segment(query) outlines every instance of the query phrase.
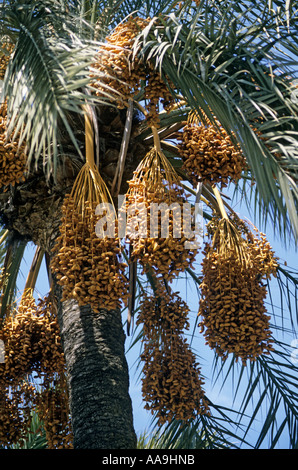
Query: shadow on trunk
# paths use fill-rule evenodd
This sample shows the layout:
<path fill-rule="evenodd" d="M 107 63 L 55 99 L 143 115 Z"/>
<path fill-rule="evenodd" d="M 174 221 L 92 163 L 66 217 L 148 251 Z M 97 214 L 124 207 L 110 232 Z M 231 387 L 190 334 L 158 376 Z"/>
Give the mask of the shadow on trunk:
<path fill-rule="evenodd" d="M 61 287 L 54 283 L 54 291 L 58 301 L 58 316 L 67 369 L 68 383 L 74 440 L 74 448 L 113 449 L 136 448 L 136 437 L 133 426 L 132 403 L 128 392 L 129 384 L 129 373 L 124 351 L 125 335 L 123 329 L 120 311 L 116 310 L 110 311 L 102 310 L 98 313 L 94 313 L 89 306 L 79 307 L 75 300 L 60 302 L 61 294 Z"/>

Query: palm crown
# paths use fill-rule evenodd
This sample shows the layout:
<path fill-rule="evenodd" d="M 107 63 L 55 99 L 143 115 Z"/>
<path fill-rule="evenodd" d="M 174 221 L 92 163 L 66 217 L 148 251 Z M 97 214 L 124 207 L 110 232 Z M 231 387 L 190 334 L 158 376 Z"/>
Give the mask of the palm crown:
<path fill-rule="evenodd" d="M 3 58 L 3 130 L 18 150 L 14 165 L 3 165 L 2 188 L 0 198 L 3 227 L 2 249 L 7 280 L 3 287 L 1 311 L 4 319 L 14 298 L 16 275 L 28 239 L 38 244 L 37 260 L 28 284 L 32 288 L 41 259 L 45 254 L 49 268 L 64 288 L 64 300 L 75 298 L 81 305 L 120 307 L 125 300 L 130 322 L 135 309 L 138 281 L 136 262 L 140 264 L 152 290 L 147 294 L 141 285 L 138 323 L 143 325 L 144 371 L 143 393 L 149 409 L 156 413 L 160 425 L 170 421 L 175 434 L 176 420 L 192 420 L 210 436 L 216 432 L 224 444 L 232 431 L 220 424 L 222 416 L 227 424 L 225 410 L 209 402 L 204 395 L 196 360 L 182 333 L 187 325 L 188 306 L 172 292 L 171 281 L 186 270 L 201 289 L 200 315 L 207 342 L 222 358 L 233 355 L 230 370 L 237 366 L 235 359 L 250 360 L 249 383 L 241 413 L 243 417 L 254 390 L 263 381 L 265 390 L 255 408 L 254 415 L 268 393 L 271 398 L 271 407 L 259 439 L 260 444 L 273 424 L 281 399 L 289 413 L 272 437 L 273 445 L 287 424 L 292 446 L 297 445 L 295 392 L 291 389 L 295 381 L 284 345 L 276 340 L 273 354 L 271 333 L 264 303 L 266 289 L 262 281 L 274 275 L 291 296 L 297 285 L 295 274 L 277 262 L 265 237 L 241 221 L 224 198 L 225 188 L 232 184 L 255 210 L 263 224 L 270 218 L 279 237 L 284 241 L 296 242 L 298 231 L 297 208 L 297 166 L 298 104 L 296 99 L 297 47 L 292 39 L 297 36 L 297 14 L 295 2 L 232 2 L 228 1 L 172 2 L 56 1 L 4 2 L 1 8 L 1 36 L 7 50 Z M 100 243 L 94 232 L 96 207 L 101 203 L 117 204 L 117 196 L 124 193 L 129 201 L 148 204 L 160 201 L 186 203 L 188 194 L 205 203 L 204 218 L 209 221 L 201 277 L 192 266 L 198 250 L 184 252 L 176 238 L 172 244 L 156 239 L 130 240 L 129 250 L 122 250 L 116 238 Z M 225 315 L 232 312 L 231 285 L 237 292 L 249 289 L 243 302 L 244 320 L 231 316 L 228 324 Z M 42 236 L 46 222 L 53 232 L 60 226 L 60 238 Z M 191 397 L 194 389 L 196 393 L 185 407 L 171 399 L 176 395 Z M 167 383 L 159 384 L 157 365 L 162 359 Z M 125 275 L 125 264 L 118 259 L 121 252 L 129 262 L 129 273 Z M 174 378 L 171 362 L 174 356 L 177 364 Z M 77 248 L 83 239 L 88 250 Z M 85 272 L 78 282 L 75 272 Z M 62 207 L 62 226 L 57 216 Z M 186 380 L 177 385 L 185 370 Z M 44 221 L 45 206 L 48 222 Z"/>

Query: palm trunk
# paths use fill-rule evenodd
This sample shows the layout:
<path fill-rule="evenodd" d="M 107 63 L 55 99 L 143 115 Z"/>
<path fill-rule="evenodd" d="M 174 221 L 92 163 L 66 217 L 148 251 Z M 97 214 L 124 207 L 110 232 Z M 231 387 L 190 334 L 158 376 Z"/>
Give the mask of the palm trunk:
<path fill-rule="evenodd" d="M 70 399 L 70 408 L 74 439 L 74 449 L 127 449 L 136 447 L 136 436 L 133 426 L 132 405 L 128 390 L 129 386 L 128 368 L 124 351 L 125 335 L 123 329 L 120 311 L 112 311 L 102 310 L 98 313 L 94 313 L 88 306 L 79 307 L 75 300 L 66 301 L 62 303 L 58 299 L 58 316 L 67 370 L 68 384 Z M 55 283 L 55 292 L 57 299 L 61 298 L 61 288 Z"/>
<path fill-rule="evenodd" d="M 74 439 L 74 448 L 99 449 L 136 448 L 136 437 L 133 425 L 132 405 L 129 393 L 129 381 L 128 368 L 124 352 L 125 337 L 120 312 L 103 310 L 96 314 L 87 306 L 79 308 L 76 300 L 61 302 L 61 287 L 53 280 L 53 289 L 57 301 L 58 317 L 66 363 L 71 416 Z M 61 206 L 65 193 L 71 188 L 76 174 L 70 173 L 63 176 L 58 186 L 51 188 L 45 182 L 42 173 L 34 175 L 23 184 L 19 185 L 0 195 L 0 204 L 7 227 L 42 247 L 46 253 L 50 253 L 59 232 L 61 216 Z"/>

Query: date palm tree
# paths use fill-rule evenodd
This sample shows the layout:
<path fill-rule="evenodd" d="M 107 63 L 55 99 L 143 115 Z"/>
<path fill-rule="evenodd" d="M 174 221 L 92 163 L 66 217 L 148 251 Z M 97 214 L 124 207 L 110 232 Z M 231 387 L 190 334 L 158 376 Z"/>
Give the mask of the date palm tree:
<path fill-rule="evenodd" d="M 31 272 L 30 285 L 34 287 L 42 257 L 46 260 L 60 331 L 65 364 L 74 448 L 137 448 L 129 386 L 129 374 L 125 353 L 125 337 L 121 308 L 128 307 L 127 325 L 132 325 L 139 294 L 144 293 L 144 278 L 157 297 L 154 272 L 150 269 L 140 273 L 129 249 L 121 247 L 122 255 L 128 262 L 127 279 L 128 300 L 111 308 L 109 294 L 97 305 L 78 301 L 79 290 L 71 289 L 73 296 L 62 294 L 72 282 L 69 272 L 64 286 L 54 259 L 66 202 L 65 196 L 70 194 L 87 166 L 93 169 L 83 185 L 84 190 L 93 186 L 110 198 L 103 199 L 118 209 L 119 196 L 128 192 L 128 183 L 152 148 L 168 162 L 183 182 L 183 188 L 194 201 L 204 201 L 203 218 L 208 222 L 214 218 L 233 220 L 236 216 L 225 196 L 225 189 L 230 183 L 201 179 L 195 183 L 185 162 L 191 143 L 182 151 L 181 141 L 184 129 L 193 123 L 224 134 L 245 161 L 235 185 L 235 193 L 246 199 L 263 227 L 271 222 L 282 243 L 296 244 L 298 231 L 297 206 L 297 165 L 298 107 L 295 82 L 297 74 L 297 2 L 262 1 L 240 2 L 209 0 L 194 2 L 160 1 L 20 1 L 1 1 L 0 20 L 4 67 L 2 87 L 2 101 L 7 106 L 5 131 L 10 142 L 15 142 L 26 157 L 24 178 L 3 183 L 0 194 L 0 208 L 3 229 L 1 243 L 5 281 L 2 288 L 1 315 L 5 320 L 15 295 L 17 274 L 27 245 L 33 242 L 39 251 Z M 240 441 L 244 442 L 262 404 L 269 399 L 269 408 L 256 446 L 261 445 L 266 436 L 270 436 L 270 445 L 274 447 L 283 431 L 288 430 L 291 448 L 297 446 L 297 406 L 295 386 L 297 382 L 289 357 L 289 347 L 276 339 L 274 352 L 259 357 L 249 365 L 240 369 L 239 384 L 247 370 L 248 381 L 241 410 L 234 414 L 203 397 L 210 410 L 190 419 L 191 427 L 175 414 L 166 425 L 167 443 L 179 438 L 180 448 L 201 435 L 213 446 L 224 447 Z M 298 321 L 294 313 L 297 284 L 296 272 L 277 262 L 276 278 L 283 300 L 282 316 L 289 318 L 294 331 Z M 239 366 L 233 355 L 229 362 L 217 356 L 215 367 L 226 370 L 226 378 Z M 9 155 L 2 150 L 3 176 L 8 165 L 15 174 L 22 163 L 9 160 Z M 200 290 L 203 276 L 190 263 L 185 270 Z M 74 193 L 73 213 L 78 206 L 86 218 L 85 207 L 77 197 L 79 190 Z M 276 421 L 282 405 L 287 410 L 281 423 Z M 135 22 L 135 29 L 120 29 L 129 21 Z M 246 418 L 245 430 L 240 438 L 237 430 Z M 254 406 L 249 421 L 245 414 L 253 401 Z M 90 274 L 97 269 L 96 261 L 89 264 Z M 100 201 L 90 189 L 88 197 Z M 75 269 L 75 259 L 70 261 L 73 273 Z M 146 335 L 145 324 L 139 339 Z M 163 276 L 165 285 L 169 288 L 167 276 Z M 255 403 L 255 393 L 260 388 L 260 393 Z"/>

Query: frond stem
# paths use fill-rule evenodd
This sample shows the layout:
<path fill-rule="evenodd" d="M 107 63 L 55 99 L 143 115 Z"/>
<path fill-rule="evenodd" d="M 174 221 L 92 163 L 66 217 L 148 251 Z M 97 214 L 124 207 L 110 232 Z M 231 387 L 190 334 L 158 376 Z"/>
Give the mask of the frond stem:
<path fill-rule="evenodd" d="M 121 184 L 122 180 L 125 163 L 131 132 L 132 127 L 133 109 L 133 99 L 128 99 L 128 105 L 126 121 L 119 155 L 118 159 L 117 166 L 111 190 L 111 194 L 114 195 L 115 187 L 117 182 L 116 194 L 119 194 Z"/>
<path fill-rule="evenodd" d="M 224 219 L 229 220 L 229 219 L 224 206 L 223 201 L 221 197 L 220 193 L 217 187 L 215 185 L 213 186 L 212 187 L 213 191 L 217 201 L 221 214 Z"/>
<path fill-rule="evenodd" d="M 25 292 L 30 289 L 32 292 L 35 286 L 38 275 L 43 257 L 44 255 L 44 250 L 40 247 L 38 246 L 35 253 L 25 285 L 24 292 Z"/>
<path fill-rule="evenodd" d="M 89 166 L 92 167 L 94 166 L 94 144 L 93 137 L 94 139 L 93 131 L 90 114 L 86 107 L 85 108 L 85 135 L 86 155 L 86 161 Z"/>
<path fill-rule="evenodd" d="M 157 130 L 153 125 L 151 128 L 153 136 L 154 141 L 154 145 L 158 153 L 162 153 L 161 145 L 159 135 Z"/>

